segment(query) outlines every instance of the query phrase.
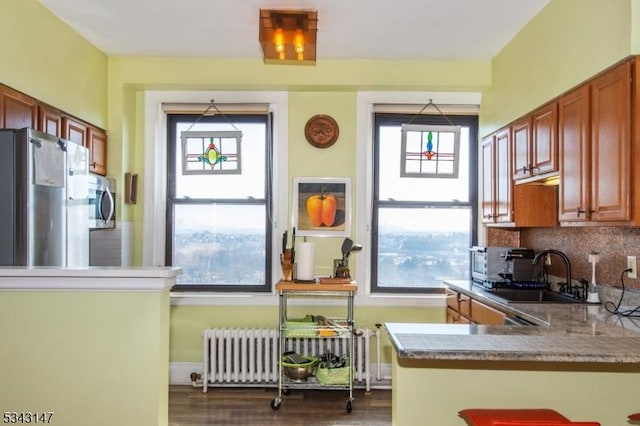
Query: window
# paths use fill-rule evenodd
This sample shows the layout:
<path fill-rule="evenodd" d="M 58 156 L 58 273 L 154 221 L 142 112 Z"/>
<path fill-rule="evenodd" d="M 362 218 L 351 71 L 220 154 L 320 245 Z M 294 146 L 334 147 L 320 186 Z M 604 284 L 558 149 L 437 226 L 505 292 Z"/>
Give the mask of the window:
<path fill-rule="evenodd" d="M 374 119 L 372 243 L 371 258 L 372 292 L 425 292 L 436 286 L 440 286 L 445 279 L 469 279 L 469 248 L 476 241 L 477 193 L 477 141 L 478 123 L 477 116 L 408 115 L 402 114 L 376 113 Z M 460 139 L 457 177 L 449 173 L 439 176 L 435 173 L 426 176 L 422 173 L 403 173 L 403 162 L 407 157 L 407 149 L 402 136 L 402 125 L 410 122 L 414 125 L 445 126 L 460 126 Z M 447 155 L 451 157 L 453 150 L 447 150 Z M 437 154 L 431 153 L 432 158 L 436 160 Z"/>
<path fill-rule="evenodd" d="M 166 264 L 183 267 L 183 272 L 178 278 L 175 290 L 260 291 L 270 291 L 271 263 L 270 248 L 271 240 L 270 212 L 271 200 L 271 139 L 270 116 L 266 114 L 244 114 L 204 116 L 180 114 L 167 114 L 167 175 Z"/>

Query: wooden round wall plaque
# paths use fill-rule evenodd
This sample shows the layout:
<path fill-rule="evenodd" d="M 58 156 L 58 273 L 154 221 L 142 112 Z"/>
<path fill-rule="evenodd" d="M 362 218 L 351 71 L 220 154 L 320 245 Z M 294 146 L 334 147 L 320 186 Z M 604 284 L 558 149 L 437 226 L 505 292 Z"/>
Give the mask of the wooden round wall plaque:
<path fill-rule="evenodd" d="M 305 137 L 310 144 L 318 148 L 326 148 L 331 146 L 337 141 L 339 134 L 339 129 L 338 125 L 334 119 L 327 115 L 315 115 L 308 120 L 305 127 Z"/>

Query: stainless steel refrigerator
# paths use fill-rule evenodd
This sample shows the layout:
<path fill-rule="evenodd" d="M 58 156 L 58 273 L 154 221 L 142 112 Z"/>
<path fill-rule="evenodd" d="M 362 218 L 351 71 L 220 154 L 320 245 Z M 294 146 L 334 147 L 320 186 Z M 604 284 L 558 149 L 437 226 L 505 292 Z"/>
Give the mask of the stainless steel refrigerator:
<path fill-rule="evenodd" d="M 88 266 L 89 245 L 88 208 L 88 172 L 89 154 L 86 148 L 68 141 L 30 129 L 10 130 L 3 128 L 0 132 L 0 209 L 0 266 L 42 266 L 75 267 Z"/>

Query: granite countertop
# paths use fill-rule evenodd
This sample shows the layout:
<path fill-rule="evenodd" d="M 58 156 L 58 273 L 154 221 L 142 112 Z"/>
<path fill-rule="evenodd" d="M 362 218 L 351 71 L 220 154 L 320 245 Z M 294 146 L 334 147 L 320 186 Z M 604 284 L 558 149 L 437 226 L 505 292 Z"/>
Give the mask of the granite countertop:
<path fill-rule="evenodd" d="M 519 361 L 556 362 L 627 363 L 640 363 L 640 320 L 620 317 L 607 312 L 603 305 L 571 304 L 550 304 L 512 303 L 504 304 L 475 292 L 468 281 L 445 282 L 451 288 L 476 298 L 480 301 L 501 310 L 528 320 L 538 325 L 510 325 L 500 326 L 457 324 L 386 323 L 385 327 L 399 358 L 433 360 Z"/>

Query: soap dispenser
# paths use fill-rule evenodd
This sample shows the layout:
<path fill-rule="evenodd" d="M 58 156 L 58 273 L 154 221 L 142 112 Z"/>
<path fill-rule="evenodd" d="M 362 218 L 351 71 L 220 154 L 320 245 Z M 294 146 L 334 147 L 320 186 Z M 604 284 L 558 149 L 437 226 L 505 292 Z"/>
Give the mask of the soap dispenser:
<path fill-rule="evenodd" d="M 596 278 L 596 265 L 598 262 L 598 252 L 591 252 L 589 255 L 589 262 L 592 266 L 592 276 L 591 281 L 589 285 L 587 297 L 587 303 L 600 303 L 599 294 L 597 291 Z"/>

